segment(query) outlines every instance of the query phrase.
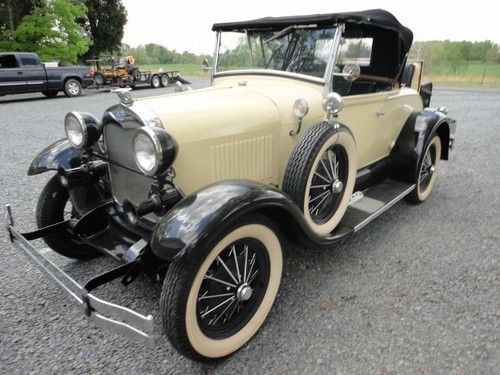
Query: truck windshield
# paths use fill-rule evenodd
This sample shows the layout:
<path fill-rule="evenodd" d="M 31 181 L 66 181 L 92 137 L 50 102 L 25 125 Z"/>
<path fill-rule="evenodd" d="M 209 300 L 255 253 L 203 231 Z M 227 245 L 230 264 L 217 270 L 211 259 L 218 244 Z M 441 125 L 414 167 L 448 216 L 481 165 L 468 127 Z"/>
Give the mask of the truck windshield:
<path fill-rule="evenodd" d="M 323 78 L 330 55 L 336 28 L 308 28 L 288 27 L 278 31 L 258 31 L 222 32 L 220 45 L 218 53 L 216 72 L 244 70 L 272 70 L 296 73 Z"/>

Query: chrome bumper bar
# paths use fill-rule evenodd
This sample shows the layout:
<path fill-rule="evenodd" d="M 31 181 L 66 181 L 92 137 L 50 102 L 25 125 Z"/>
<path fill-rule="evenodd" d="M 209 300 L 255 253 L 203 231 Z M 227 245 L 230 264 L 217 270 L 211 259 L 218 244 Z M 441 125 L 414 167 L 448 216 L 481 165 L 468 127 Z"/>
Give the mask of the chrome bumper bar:
<path fill-rule="evenodd" d="M 73 303 L 82 310 L 87 317 L 95 322 L 95 324 L 103 328 L 109 329 L 132 340 L 152 346 L 154 342 L 154 329 L 153 318 L 151 315 L 145 316 L 125 307 L 105 301 L 89 293 L 86 288 L 80 285 L 56 265 L 41 254 L 29 241 L 26 237 L 15 228 L 10 205 L 6 205 L 6 228 L 11 240 L 12 244 L 19 249 L 48 276 L 53 279 L 60 289 L 68 295 Z"/>

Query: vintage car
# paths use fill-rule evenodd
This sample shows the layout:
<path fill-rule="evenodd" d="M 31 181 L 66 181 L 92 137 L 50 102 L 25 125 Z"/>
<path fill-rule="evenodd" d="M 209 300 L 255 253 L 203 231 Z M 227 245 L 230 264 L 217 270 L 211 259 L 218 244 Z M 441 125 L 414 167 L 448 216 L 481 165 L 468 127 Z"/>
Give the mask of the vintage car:
<path fill-rule="evenodd" d="M 11 241 L 52 277 L 92 321 L 148 344 L 153 340 L 153 318 L 98 298 L 92 290 L 119 276 L 127 286 L 142 272 L 163 283 L 160 301 L 162 324 L 171 344 L 183 355 L 196 360 L 217 359 L 231 354 L 247 343 L 262 325 L 270 311 L 280 286 L 284 240 L 307 247 L 331 245 L 356 232 L 404 197 L 411 203 L 425 202 L 434 187 L 441 160 L 447 160 L 454 139 L 455 123 L 444 108 L 428 108 L 432 86 L 420 84 L 421 64 L 407 61 L 413 33 L 385 10 L 258 19 L 245 22 L 215 24 L 216 40 L 211 87 L 136 100 L 124 89 L 118 92 L 121 101 L 107 110 L 101 120 L 88 113 L 68 112 L 64 124 L 67 138 L 50 145 L 37 156 L 29 168 L 28 175 L 56 171 L 40 194 L 36 217 L 39 230 L 21 234 L 14 225 L 10 206 L 6 211 Z M 106 253 L 124 264 L 81 285 L 37 251 L 29 241 L 42 237 L 51 249 L 69 258 L 88 259 Z"/>

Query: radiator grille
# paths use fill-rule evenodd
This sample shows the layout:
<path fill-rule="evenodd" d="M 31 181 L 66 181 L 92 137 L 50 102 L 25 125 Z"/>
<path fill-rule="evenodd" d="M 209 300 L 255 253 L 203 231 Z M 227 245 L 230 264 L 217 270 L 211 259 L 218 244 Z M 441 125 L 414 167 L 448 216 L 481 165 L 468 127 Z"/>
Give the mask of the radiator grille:
<path fill-rule="evenodd" d="M 211 151 L 212 157 L 213 173 L 215 180 L 221 180 L 235 178 L 241 178 L 271 183 L 272 175 L 271 164 L 272 152 L 272 135 L 260 137 L 212 146 Z"/>
<path fill-rule="evenodd" d="M 133 203 L 138 204 L 146 199 L 152 182 L 146 177 L 137 173 L 132 172 L 122 167 L 109 163 L 109 171 L 112 191 L 114 196 L 118 203 L 122 204 L 126 198 Z M 124 126 L 111 122 L 105 124 L 103 132 L 107 156 L 111 160 L 118 162 L 137 171 L 137 167 L 135 163 L 131 145 L 133 132 L 141 125 L 134 122 L 127 122 Z"/>

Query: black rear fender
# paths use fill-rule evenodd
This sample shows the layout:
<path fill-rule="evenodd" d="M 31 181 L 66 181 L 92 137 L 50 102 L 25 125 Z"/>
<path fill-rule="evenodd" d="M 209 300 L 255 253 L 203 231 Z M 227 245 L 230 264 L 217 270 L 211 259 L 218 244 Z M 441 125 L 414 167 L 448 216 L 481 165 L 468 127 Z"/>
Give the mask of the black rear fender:
<path fill-rule="evenodd" d="M 455 120 L 451 119 L 447 114 L 439 110 L 431 109 L 427 108 L 419 112 L 415 112 L 408 118 L 390 154 L 391 162 L 391 177 L 400 181 L 410 182 L 414 181 L 419 161 L 428 144 L 435 134 L 440 136 L 442 147 L 441 159 L 448 160 L 451 147 L 453 142 L 455 131 Z"/>

